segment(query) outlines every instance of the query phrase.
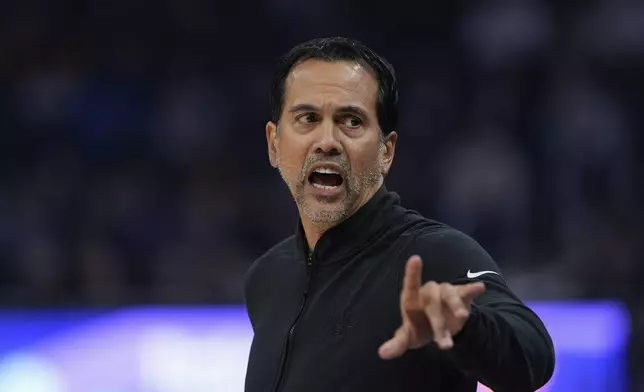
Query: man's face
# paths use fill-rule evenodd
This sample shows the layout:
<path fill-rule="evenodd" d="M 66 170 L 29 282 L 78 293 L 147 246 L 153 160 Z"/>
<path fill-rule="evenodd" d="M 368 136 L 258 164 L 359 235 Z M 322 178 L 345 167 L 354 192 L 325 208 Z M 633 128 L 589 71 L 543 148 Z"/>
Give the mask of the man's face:
<path fill-rule="evenodd" d="M 393 131 L 383 142 L 376 112 L 376 103 L 378 92 L 378 83 L 369 71 L 357 63 L 349 62 L 329 62 L 317 60 L 307 60 L 293 68 L 286 81 L 283 111 L 279 125 L 269 122 L 266 128 L 270 161 L 279 171 L 294 197 L 301 215 L 315 225 L 330 227 L 345 219 L 366 203 L 382 184 L 384 175 L 389 171 L 394 155 L 396 135 Z"/>

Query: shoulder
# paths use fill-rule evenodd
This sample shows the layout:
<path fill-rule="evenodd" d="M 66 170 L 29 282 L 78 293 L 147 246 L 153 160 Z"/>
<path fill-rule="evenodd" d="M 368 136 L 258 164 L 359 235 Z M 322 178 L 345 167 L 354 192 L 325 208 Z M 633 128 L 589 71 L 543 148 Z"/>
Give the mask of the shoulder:
<path fill-rule="evenodd" d="M 452 281 L 465 278 L 469 271 L 492 271 L 500 275 L 501 271 L 489 253 L 472 237 L 454 228 L 442 224 L 431 226 L 417 235 L 408 250 L 409 255 L 419 255 L 423 261 L 423 275 L 429 279 L 440 281 Z"/>
<path fill-rule="evenodd" d="M 294 234 L 292 235 L 272 247 L 253 262 L 246 273 L 246 280 L 265 268 L 274 263 L 278 263 L 282 260 L 288 260 L 292 259 L 295 251 L 296 242 Z"/>
<path fill-rule="evenodd" d="M 455 255 L 476 254 L 482 257 L 486 257 L 491 258 L 487 252 L 475 239 L 461 231 L 446 225 L 441 224 L 432 226 L 417 235 L 414 242 L 414 246 L 420 250 L 429 250 L 435 252 L 446 253 L 449 255 Z"/>
<path fill-rule="evenodd" d="M 267 273 L 274 272 L 279 274 L 279 268 L 277 268 L 282 262 L 292 260 L 295 251 L 296 243 L 295 236 L 293 235 L 285 239 L 274 246 L 267 251 L 254 261 L 246 272 L 244 280 L 244 289 L 246 297 L 248 297 L 250 291 L 257 281 L 257 279 L 262 277 Z"/>

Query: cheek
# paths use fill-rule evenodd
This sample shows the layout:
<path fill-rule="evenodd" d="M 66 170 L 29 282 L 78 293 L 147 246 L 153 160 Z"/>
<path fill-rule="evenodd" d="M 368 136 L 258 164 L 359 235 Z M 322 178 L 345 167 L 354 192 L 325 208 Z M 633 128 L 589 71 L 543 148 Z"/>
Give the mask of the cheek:
<path fill-rule="evenodd" d="M 300 146 L 294 145 L 286 140 L 281 140 L 277 145 L 277 161 L 279 169 L 290 178 L 295 176 L 299 176 L 306 156 L 306 150 L 302 149 Z"/>
<path fill-rule="evenodd" d="M 374 147 L 369 149 L 361 151 L 356 151 L 352 154 L 350 159 L 351 163 L 352 171 L 358 174 L 371 174 L 375 172 L 380 172 L 382 167 L 382 155 L 378 147 Z"/>

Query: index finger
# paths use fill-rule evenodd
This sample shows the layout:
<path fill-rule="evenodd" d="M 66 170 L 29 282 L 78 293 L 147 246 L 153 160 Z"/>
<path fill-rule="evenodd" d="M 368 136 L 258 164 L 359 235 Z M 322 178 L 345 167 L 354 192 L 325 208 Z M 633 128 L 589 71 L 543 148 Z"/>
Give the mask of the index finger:
<path fill-rule="evenodd" d="M 406 265 L 401 298 L 403 303 L 410 299 L 416 300 L 419 294 L 422 282 L 421 280 L 422 266 L 422 261 L 419 255 L 415 255 L 410 257 Z"/>

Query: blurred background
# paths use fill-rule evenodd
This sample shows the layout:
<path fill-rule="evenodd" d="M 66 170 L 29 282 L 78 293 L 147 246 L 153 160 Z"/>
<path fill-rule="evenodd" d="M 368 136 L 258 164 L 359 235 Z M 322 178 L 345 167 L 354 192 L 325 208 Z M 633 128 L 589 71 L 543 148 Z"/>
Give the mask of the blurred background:
<path fill-rule="evenodd" d="M 25 324 L 52 323 L 56 309 L 109 309 L 140 305 L 170 306 L 196 305 L 234 308 L 242 303 L 242 277 L 252 261 L 279 240 L 293 233 L 297 217 L 293 202 L 267 159 L 264 126 L 269 117 L 268 96 L 270 78 L 278 57 L 298 42 L 320 36 L 343 35 L 359 39 L 388 59 L 396 68 L 400 85 L 399 145 L 387 187 L 399 193 L 405 206 L 460 229 L 476 238 L 496 259 L 516 293 L 530 302 L 620 300 L 629 315 L 628 361 L 618 365 L 629 371 L 630 391 L 644 391 L 644 333 L 644 262 L 642 258 L 644 178 L 644 3 L 621 0 L 556 1 L 518 0 L 476 2 L 456 1 L 275 0 L 238 2 L 200 0 L 130 1 L 21 0 L 0 2 L 0 303 L 6 311 L 4 340 L 13 341 Z"/>

